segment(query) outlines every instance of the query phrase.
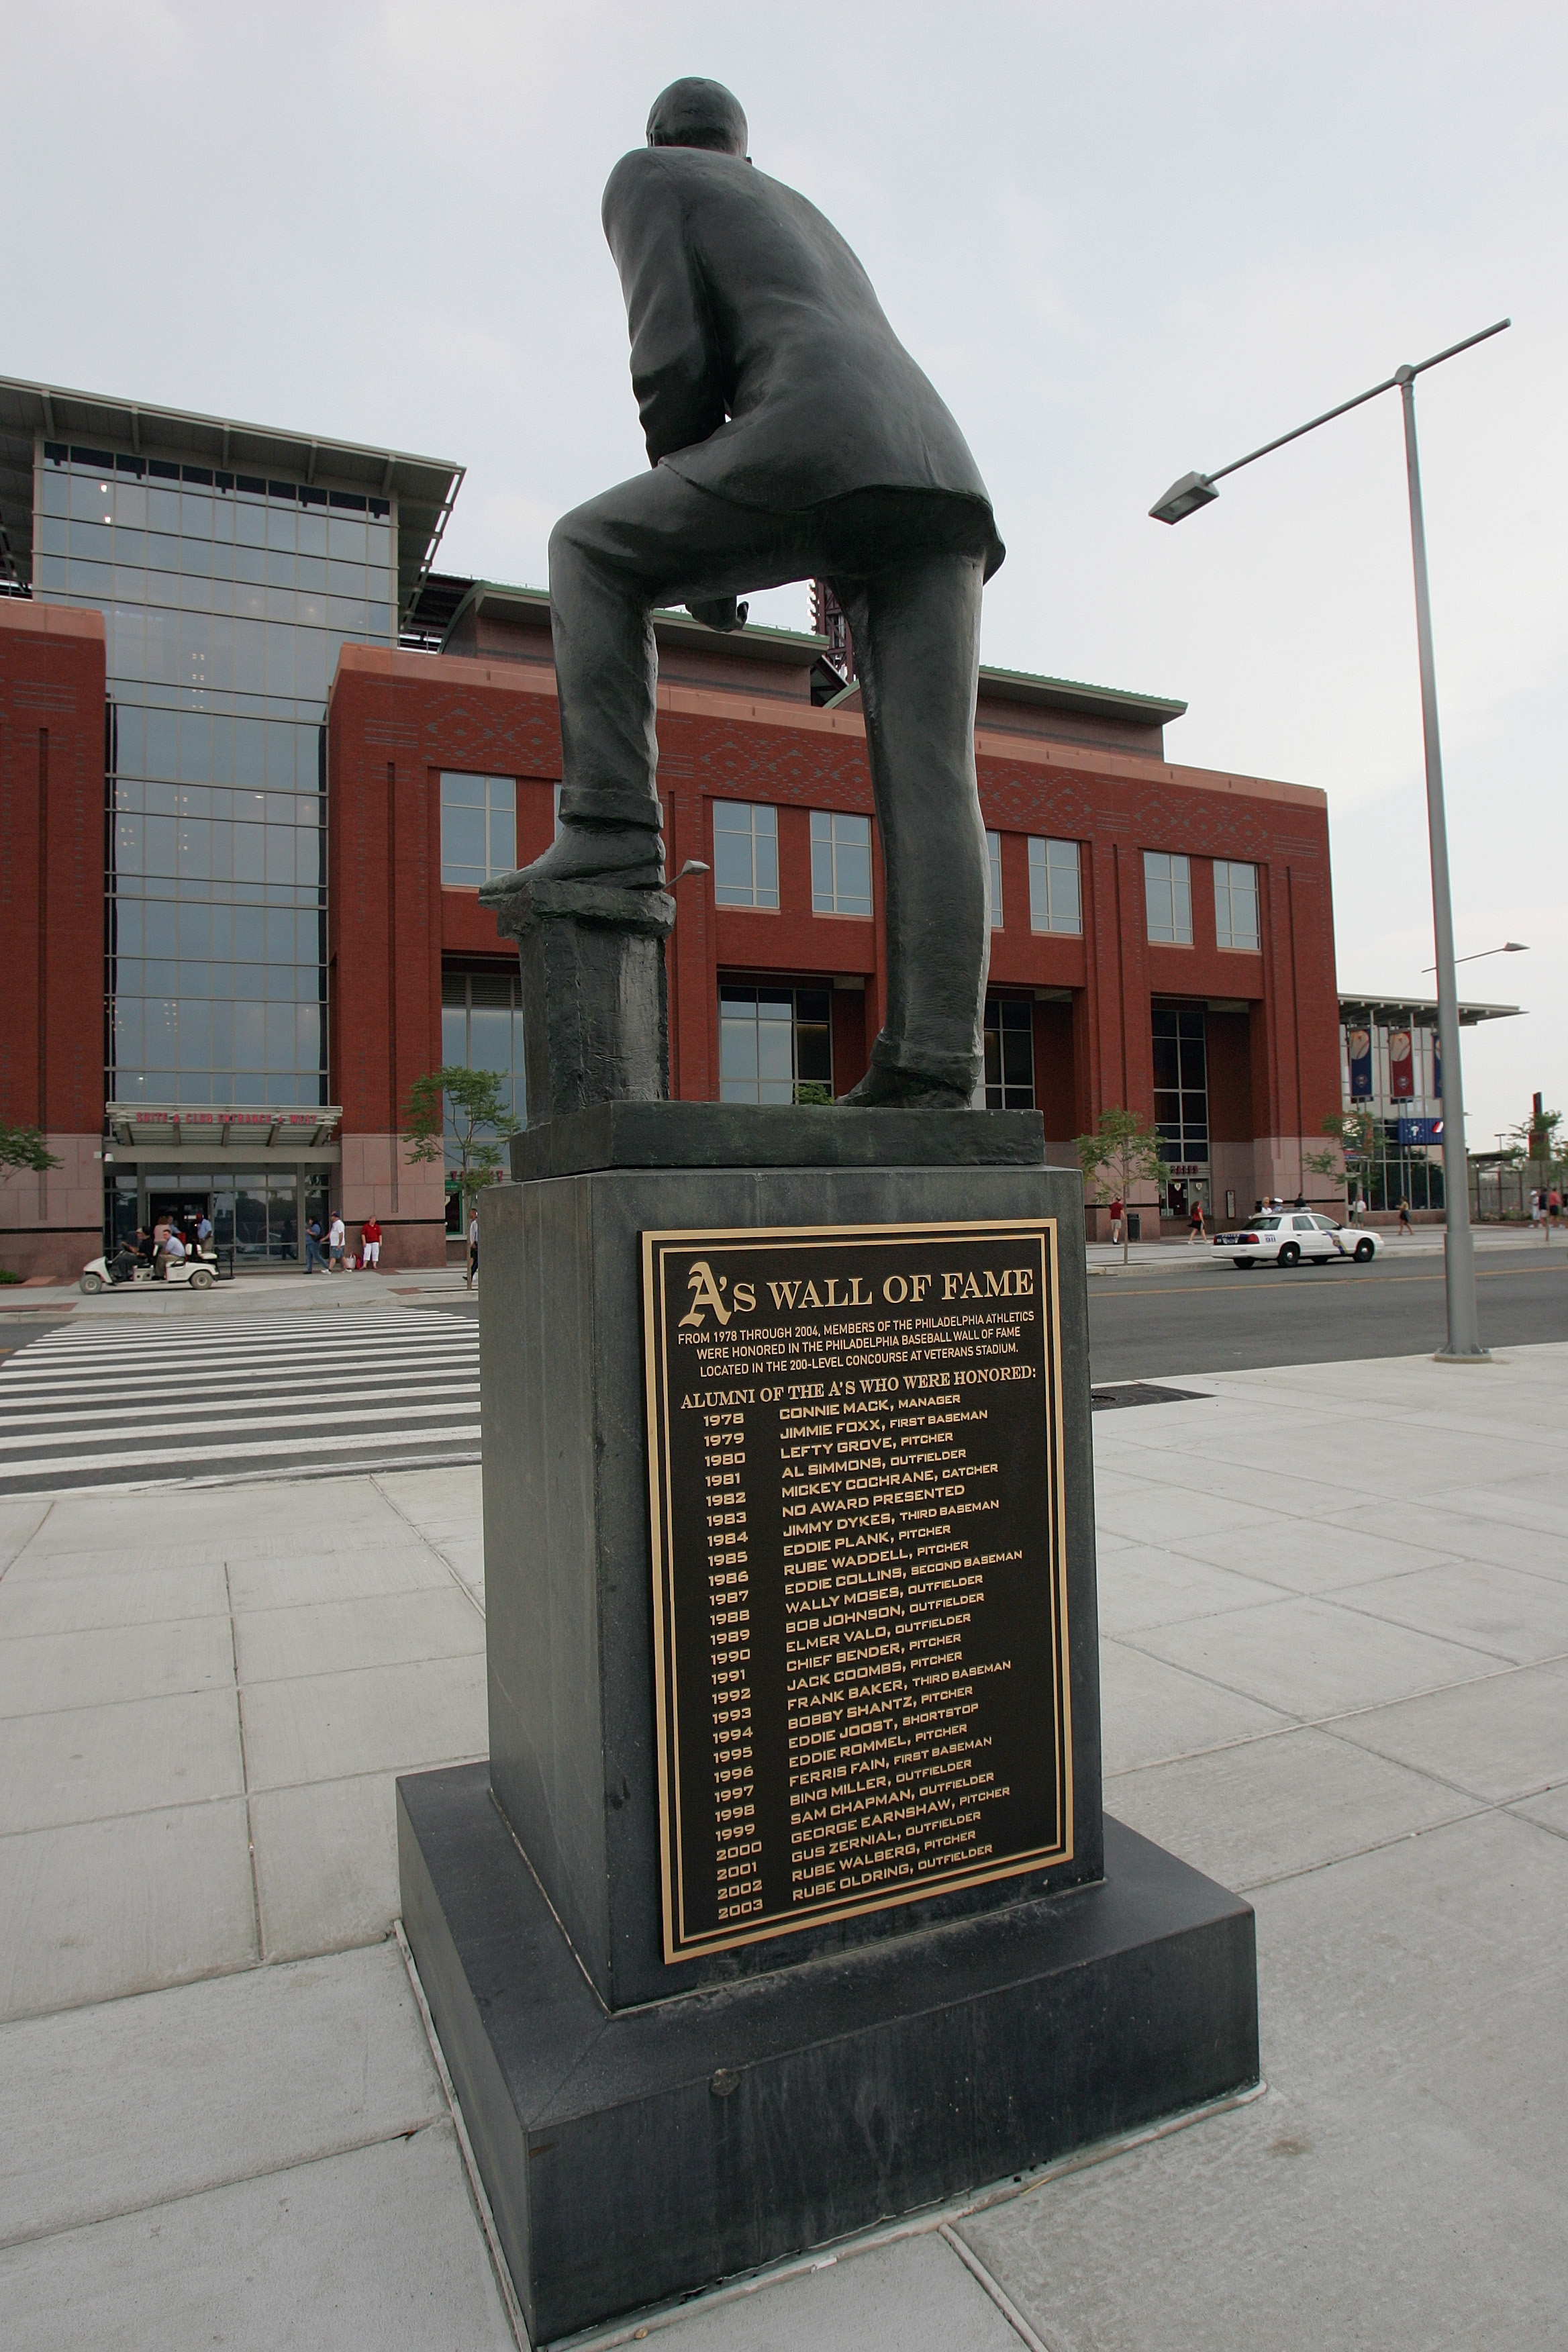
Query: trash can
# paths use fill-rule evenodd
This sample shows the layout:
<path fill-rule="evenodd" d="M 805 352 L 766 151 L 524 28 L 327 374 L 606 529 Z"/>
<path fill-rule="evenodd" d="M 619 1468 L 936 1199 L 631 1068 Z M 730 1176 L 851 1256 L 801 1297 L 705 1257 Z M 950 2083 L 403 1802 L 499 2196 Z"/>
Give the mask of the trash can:
<path fill-rule="evenodd" d="M 1128 1242 L 1137 1242 L 1141 1240 L 1141 1213 L 1134 1211 L 1128 1211 L 1126 1219 Z"/>

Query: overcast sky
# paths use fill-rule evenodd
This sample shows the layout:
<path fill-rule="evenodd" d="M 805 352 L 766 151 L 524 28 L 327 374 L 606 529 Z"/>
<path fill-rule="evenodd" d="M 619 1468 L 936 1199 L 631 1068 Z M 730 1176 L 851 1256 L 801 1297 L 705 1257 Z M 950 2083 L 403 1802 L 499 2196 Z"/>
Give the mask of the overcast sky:
<path fill-rule="evenodd" d="M 953 407 L 990 485 L 1009 559 L 986 594 L 986 660 L 1188 699 L 1165 741 L 1173 760 L 1321 785 L 1330 796 L 1341 986 L 1431 992 L 1431 916 L 1401 424 L 1394 394 L 1226 482 L 1218 504 L 1173 530 L 1146 520 L 1153 498 L 1189 467 L 1209 469 L 1506 313 L 1512 331 L 1423 379 L 1418 393 L 1459 953 L 1524 940 L 1532 951 L 1462 969 L 1461 993 L 1527 1005 L 1530 1017 L 1469 1034 L 1465 1063 L 1472 1150 L 1523 1118 L 1534 1087 L 1568 1109 L 1568 796 L 1564 791 L 1567 293 L 1568 14 L 1558 5 L 1126 4 L 742 5 L 458 0 L 5 4 L 9 233 L 0 260 L 0 372 L 456 459 L 469 469 L 439 562 L 448 569 L 541 584 L 554 516 L 645 462 L 626 376 L 625 313 L 597 216 L 602 184 L 668 79 L 696 72 L 727 81 L 747 108 L 756 163 L 805 191 L 858 250 L 896 328 Z M 805 625 L 805 590 L 759 599 L 754 617 Z"/>

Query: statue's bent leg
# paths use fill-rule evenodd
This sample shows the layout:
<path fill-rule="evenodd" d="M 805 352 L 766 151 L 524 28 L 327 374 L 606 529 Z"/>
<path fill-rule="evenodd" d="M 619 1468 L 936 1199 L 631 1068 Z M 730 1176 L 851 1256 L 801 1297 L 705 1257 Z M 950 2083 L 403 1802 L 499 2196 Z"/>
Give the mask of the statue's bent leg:
<path fill-rule="evenodd" d="M 563 754 L 560 835 L 534 871 L 561 880 L 598 876 L 633 885 L 658 885 L 663 878 L 655 727 L 657 653 L 650 616 L 653 593 L 616 541 L 614 491 L 563 517 L 552 532 L 549 550 L 550 593 Z"/>
<path fill-rule="evenodd" d="M 563 880 L 602 877 L 631 887 L 663 881 L 655 722 L 658 661 L 651 614 L 655 605 L 712 597 L 798 575 L 800 523 L 741 507 L 691 486 L 669 467 L 661 467 L 601 494 L 560 520 L 550 541 L 550 593 L 563 751 L 560 836 L 531 870 L 538 877 Z"/>
<path fill-rule="evenodd" d="M 865 1077 L 847 1098 L 856 1102 L 964 1107 L 982 1076 L 984 1002 L 989 954 L 984 831 L 978 801 L 973 743 L 983 568 L 979 556 L 935 551 L 910 559 L 862 583 L 846 582 L 839 592 L 853 628 L 885 877 L 888 980 L 887 1014 Z"/>

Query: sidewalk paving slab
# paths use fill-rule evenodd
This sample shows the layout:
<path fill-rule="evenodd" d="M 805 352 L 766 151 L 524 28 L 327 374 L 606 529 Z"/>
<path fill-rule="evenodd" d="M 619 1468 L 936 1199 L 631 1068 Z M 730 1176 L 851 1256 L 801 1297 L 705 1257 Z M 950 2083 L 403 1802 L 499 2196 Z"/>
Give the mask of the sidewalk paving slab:
<path fill-rule="evenodd" d="M 443 2119 L 401 2137 L 162 2204 L 155 2210 L 0 2252 L 0 2293 L 16 2341 L 34 2352 L 193 2352 L 216 2343 L 234 2352 L 274 2352 L 287 2345 L 319 2352 L 511 2352 L 514 2341 L 468 2200 L 452 2126 Z"/>
<path fill-rule="evenodd" d="M 393 2137 L 448 2115 L 397 1945 L 380 1941 L 369 1948 L 296 1965 L 220 1977 L 177 1992 L 163 1991 L 0 2028 L 0 2060 L 15 2106 L 0 2151 L 0 2242 L 8 2243 L 153 2207 L 211 2188 Z M 123 2137 L 128 2126 L 137 2135 L 132 2161 Z"/>
<path fill-rule="evenodd" d="M 247 1810 L 242 1797 L 27 1830 L 0 1838 L 0 2019 L 33 2016 L 85 2003 L 100 2003 L 255 1965 L 259 1958 Z"/>
<path fill-rule="evenodd" d="M 123 1700 L 113 1705 L 73 1708 L 0 1722 L 0 1834 L 98 1820 L 242 1794 L 245 1783 L 237 1709 L 232 1683 L 228 1689 Z"/>

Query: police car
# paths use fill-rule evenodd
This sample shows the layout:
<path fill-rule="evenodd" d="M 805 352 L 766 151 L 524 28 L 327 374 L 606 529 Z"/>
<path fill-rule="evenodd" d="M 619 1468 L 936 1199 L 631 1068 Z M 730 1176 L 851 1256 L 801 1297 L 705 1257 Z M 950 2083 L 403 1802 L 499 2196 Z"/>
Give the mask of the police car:
<path fill-rule="evenodd" d="M 1230 1253 L 1237 1267 L 1247 1268 L 1263 1264 L 1286 1266 L 1345 1257 L 1369 1263 L 1384 1246 L 1381 1234 L 1345 1226 L 1321 1213 L 1297 1210 L 1277 1210 L 1259 1213 L 1236 1230 L 1215 1235 L 1215 1247 Z"/>

